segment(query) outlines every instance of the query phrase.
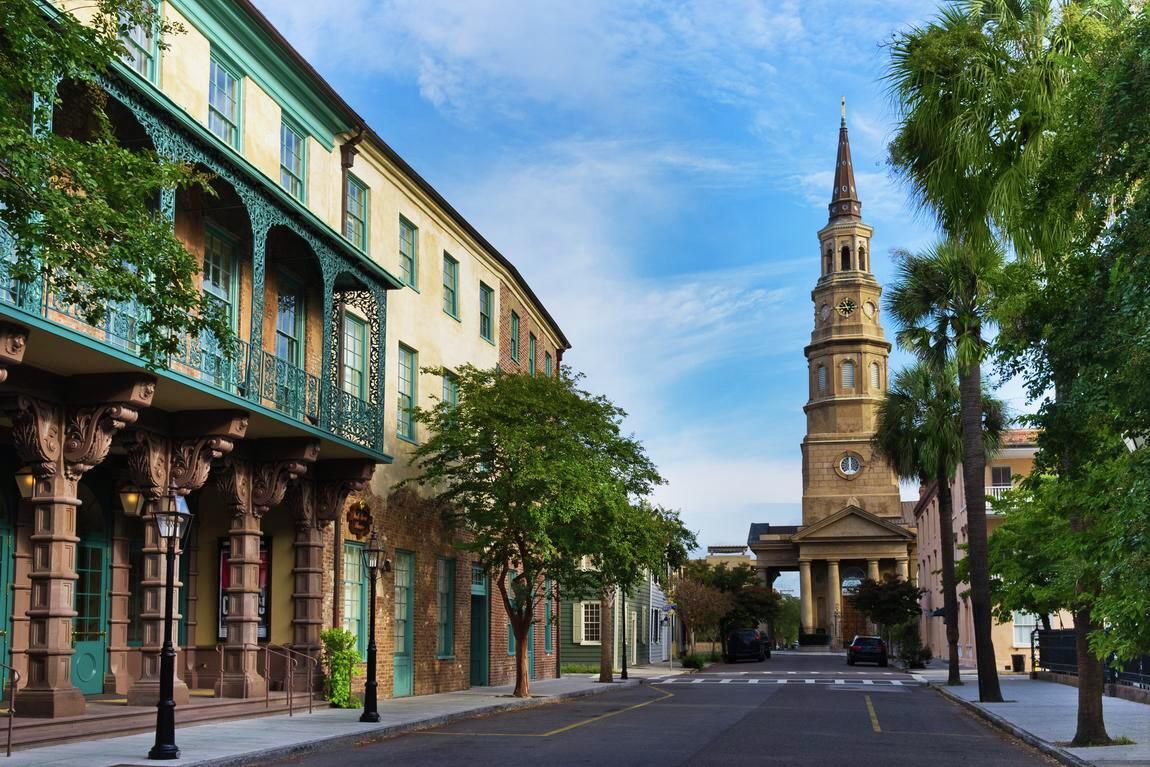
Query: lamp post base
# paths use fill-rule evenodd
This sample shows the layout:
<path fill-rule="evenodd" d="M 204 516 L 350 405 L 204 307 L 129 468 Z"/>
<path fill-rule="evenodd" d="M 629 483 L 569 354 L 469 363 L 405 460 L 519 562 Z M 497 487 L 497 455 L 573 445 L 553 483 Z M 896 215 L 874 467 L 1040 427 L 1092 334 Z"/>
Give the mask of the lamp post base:
<path fill-rule="evenodd" d="M 180 749 L 174 744 L 166 744 L 160 745 L 158 744 L 149 751 L 148 758 L 154 760 L 165 760 L 178 759 L 180 756 Z"/>
<path fill-rule="evenodd" d="M 364 712 L 359 719 L 360 722 L 369 723 L 377 723 L 381 721 L 381 718 L 378 712 L 373 711 L 371 712 Z"/>

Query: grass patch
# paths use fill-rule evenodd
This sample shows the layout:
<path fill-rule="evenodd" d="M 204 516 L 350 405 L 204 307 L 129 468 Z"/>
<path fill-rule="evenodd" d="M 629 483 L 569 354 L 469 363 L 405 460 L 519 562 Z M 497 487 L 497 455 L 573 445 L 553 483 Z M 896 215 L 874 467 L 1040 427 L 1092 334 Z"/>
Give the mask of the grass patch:
<path fill-rule="evenodd" d="M 599 673 L 599 664 L 576 663 L 561 664 L 560 670 L 562 674 L 586 674 Z"/>

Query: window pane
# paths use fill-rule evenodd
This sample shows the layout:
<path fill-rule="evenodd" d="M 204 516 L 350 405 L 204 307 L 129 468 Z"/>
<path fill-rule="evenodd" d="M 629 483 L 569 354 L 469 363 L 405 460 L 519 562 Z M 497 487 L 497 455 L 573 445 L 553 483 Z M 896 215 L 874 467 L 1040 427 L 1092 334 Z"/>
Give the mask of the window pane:
<path fill-rule="evenodd" d="M 281 123 L 281 169 L 280 184 L 292 196 L 302 200 L 304 196 L 304 176 L 305 170 L 304 141 L 301 135 L 285 123 Z"/>
<path fill-rule="evenodd" d="M 537 344 L 534 334 L 529 334 L 528 359 L 528 368 L 531 375 L 535 375 L 536 371 L 536 352 Z"/>
<path fill-rule="evenodd" d="M 417 278 L 417 229 L 411 224 L 401 217 L 400 222 L 400 277 L 405 284 L 415 287 Z"/>
<path fill-rule="evenodd" d="M 601 605 L 597 602 L 588 602 L 583 605 L 584 632 L 583 633 L 584 641 L 592 642 L 595 641 L 601 641 L 600 622 Z"/>
<path fill-rule="evenodd" d="M 444 253 L 443 272 L 443 310 L 453 316 L 457 316 L 458 312 L 457 285 L 458 281 L 458 262 Z"/>
<path fill-rule="evenodd" d="M 208 129 L 231 146 L 238 147 L 239 141 L 239 79 L 213 58 L 210 65 Z"/>
<path fill-rule="evenodd" d="M 397 432 L 399 436 L 411 440 L 415 440 L 415 424 L 413 410 L 415 406 L 417 365 L 415 352 L 407 347 L 399 346 L 399 382 L 398 393 Z"/>
<path fill-rule="evenodd" d="M 276 332 L 276 357 L 293 365 L 300 365 L 302 298 L 290 284 L 282 283 L 277 299 Z"/>
<path fill-rule="evenodd" d="M 367 250 L 368 240 L 367 236 L 368 226 L 368 200 L 369 196 L 367 187 L 349 173 L 346 178 L 346 207 L 344 221 L 344 236 L 357 247 L 363 250 Z"/>
<path fill-rule="evenodd" d="M 450 374 L 443 375 L 442 401 L 453 407 L 458 406 L 459 398 L 458 381 Z"/>
<path fill-rule="evenodd" d="M 512 360 L 518 362 L 520 355 L 520 319 L 517 313 L 511 312 L 510 351 Z"/>
<path fill-rule="evenodd" d="M 366 340 L 367 332 L 366 325 L 363 321 L 351 314 L 346 314 L 344 320 L 342 387 L 345 392 L 361 399 L 366 399 Z"/>
<path fill-rule="evenodd" d="M 480 333 L 483 338 L 489 341 L 493 341 L 493 322 L 494 294 L 492 288 L 482 283 L 480 285 Z"/>
<path fill-rule="evenodd" d="M 151 81 L 155 81 L 155 56 L 156 52 L 155 37 L 155 22 L 148 24 L 135 25 L 122 30 L 120 37 L 126 48 L 124 56 L 125 63 L 142 76 Z M 129 18 L 124 14 L 120 14 L 119 21 L 122 26 L 129 23 Z M 156 9 L 154 3 L 148 3 L 146 7 L 154 13 Z"/>

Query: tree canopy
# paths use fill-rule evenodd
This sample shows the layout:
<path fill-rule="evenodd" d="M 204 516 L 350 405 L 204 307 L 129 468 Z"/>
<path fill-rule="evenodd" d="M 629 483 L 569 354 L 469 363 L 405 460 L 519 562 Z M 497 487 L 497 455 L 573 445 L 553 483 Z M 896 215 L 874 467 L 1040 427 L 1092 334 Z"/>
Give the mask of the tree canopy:
<path fill-rule="evenodd" d="M 98 324 L 112 305 L 133 305 L 141 354 L 148 364 L 162 366 L 186 334 L 211 333 L 224 350 L 230 349 L 231 335 L 224 318 L 206 302 L 196 276 L 200 270 L 196 259 L 175 236 L 172 223 L 159 208 L 161 190 L 197 186 L 208 189 L 203 177 L 185 164 L 165 161 L 150 149 L 120 145 L 107 112 L 107 97 L 96 82 L 126 50 L 120 33 L 141 24 L 153 27 L 162 48 L 165 36 L 181 32 L 177 26 L 157 19 L 154 4 L 145 0 L 94 0 L 86 22 L 33 0 L 15 0 L 0 4 L 0 184 L 0 246 L 7 275 L 26 285 L 48 290 L 91 324 Z"/>

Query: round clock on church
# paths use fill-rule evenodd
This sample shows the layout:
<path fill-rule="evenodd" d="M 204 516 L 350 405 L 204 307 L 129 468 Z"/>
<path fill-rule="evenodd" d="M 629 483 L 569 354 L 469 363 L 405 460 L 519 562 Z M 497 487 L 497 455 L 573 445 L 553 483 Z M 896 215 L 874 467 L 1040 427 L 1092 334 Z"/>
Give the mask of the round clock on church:
<path fill-rule="evenodd" d="M 856 304 L 851 298 L 844 298 L 837 306 L 837 310 L 841 316 L 848 317 L 852 315 L 856 309 Z"/>

